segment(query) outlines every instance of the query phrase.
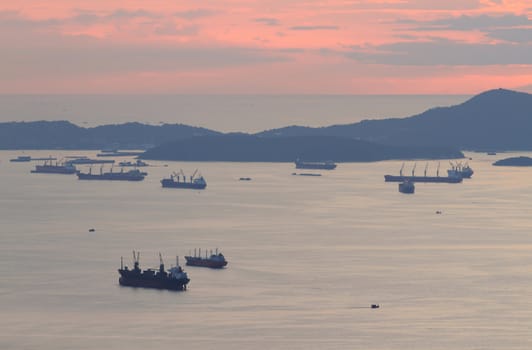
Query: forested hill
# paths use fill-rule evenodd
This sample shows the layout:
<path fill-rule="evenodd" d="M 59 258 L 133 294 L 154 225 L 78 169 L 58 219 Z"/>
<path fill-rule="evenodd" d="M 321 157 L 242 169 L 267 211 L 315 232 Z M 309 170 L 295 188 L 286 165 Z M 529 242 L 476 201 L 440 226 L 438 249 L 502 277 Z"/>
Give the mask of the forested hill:
<path fill-rule="evenodd" d="M 266 131 L 256 134 L 263 137 L 305 136 L 313 135 L 343 137 L 377 142 L 384 144 L 400 146 L 449 146 L 464 150 L 479 150 L 483 149 L 500 150 L 532 150 L 532 94 L 500 89 L 488 91 L 480 94 L 459 105 L 448 107 L 439 107 L 428 110 L 418 115 L 406 118 L 395 118 L 380 120 L 366 120 L 358 123 L 315 128 L 294 126 Z"/>

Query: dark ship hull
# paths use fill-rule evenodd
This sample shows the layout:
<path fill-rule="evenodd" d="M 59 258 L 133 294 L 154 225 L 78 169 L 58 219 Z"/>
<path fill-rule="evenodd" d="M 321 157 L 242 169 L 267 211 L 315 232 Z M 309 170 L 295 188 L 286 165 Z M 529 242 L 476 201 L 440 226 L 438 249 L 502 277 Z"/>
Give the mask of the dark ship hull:
<path fill-rule="evenodd" d="M 114 164 L 115 161 L 113 160 L 89 159 L 91 158 L 76 158 L 78 159 L 73 159 L 68 161 L 68 163 L 73 164 L 83 165 L 84 164 Z"/>
<path fill-rule="evenodd" d="M 408 181 L 413 182 L 436 183 L 460 183 L 463 181 L 462 177 L 450 177 L 428 176 L 406 176 L 384 175 L 385 182 L 401 182 Z"/>
<path fill-rule="evenodd" d="M 183 182 L 179 182 L 172 179 L 165 179 L 161 180 L 162 187 L 167 188 L 174 188 L 193 189 L 205 189 L 206 187 L 206 183 Z"/>
<path fill-rule="evenodd" d="M 127 277 L 123 276 L 119 278 L 119 284 L 122 286 L 134 287 L 145 288 L 164 289 L 169 290 L 184 291 L 190 279 L 174 280 L 166 278 L 152 277 L 154 278 L 134 277 Z"/>
<path fill-rule="evenodd" d="M 305 162 L 297 161 L 295 162 L 296 166 L 296 169 L 316 169 L 327 170 L 331 170 L 336 169 L 337 165 L 331 162 Z"/>
<path fill-rule="evenodd" d="M 138 172 L 110 173 L 95 174 L 87 173 L 82 173 L 78 172 L 77 175 L 79 180 L 103 180 L 126 181 L 140 181 L 144 180 L 145 173 Z"/>
<path fill-rule="evenodd" d="M 41 173 L 62 174 L 72 174 L 76 173 L 76 168 L 74 167 L 64 166 L 56 165 L 58 166 L 50 165 L 37 165 L 35 169 L 36 170 L 31 170 L 31 173 Z"/>
<path fill-rule="evenodd" d="M 228 262 L 224 260 L 222 261 L 209 259 L 209 258 L 194 257 L 190 256 L 185 256 L 187 266 L 196 266 L 200 267 L 217 268 L 222 268 L 226 266 Z"/>

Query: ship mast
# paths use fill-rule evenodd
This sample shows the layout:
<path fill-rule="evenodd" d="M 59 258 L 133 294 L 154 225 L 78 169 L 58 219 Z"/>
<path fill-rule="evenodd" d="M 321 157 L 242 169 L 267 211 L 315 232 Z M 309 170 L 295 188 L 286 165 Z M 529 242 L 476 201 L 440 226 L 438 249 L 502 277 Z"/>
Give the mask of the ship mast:
<path fill-rule="evenodd" d="M 159 251 L 160 265 L 159 272 L 162 273 L 164 272 L 164 265 L 161 253 Z"/>

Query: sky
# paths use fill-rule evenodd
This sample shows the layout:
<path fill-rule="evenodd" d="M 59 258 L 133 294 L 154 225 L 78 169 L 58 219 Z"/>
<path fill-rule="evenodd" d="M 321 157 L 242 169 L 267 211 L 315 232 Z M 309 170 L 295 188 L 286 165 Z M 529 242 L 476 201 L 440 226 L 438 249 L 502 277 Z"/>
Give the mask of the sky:
<path fill-rule="evenodd" d="M 201 1 L 139 0 L 118 1 L 106 0 L 18 0 L 1 2 L 0 7 L 0 94 L 474 94 L 494 88 L 504 88 L 532 92 L 532 0 L 267 0 L 205 0 Z"/>

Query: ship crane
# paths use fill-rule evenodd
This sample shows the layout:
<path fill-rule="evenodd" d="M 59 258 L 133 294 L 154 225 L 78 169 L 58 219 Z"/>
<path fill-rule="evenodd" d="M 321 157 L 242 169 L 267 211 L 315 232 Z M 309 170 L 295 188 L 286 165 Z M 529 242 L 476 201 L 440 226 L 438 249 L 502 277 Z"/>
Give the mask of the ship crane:
<path fill-rule="evenodd" d="M 196 169 L 193 174 L 190 178 L 191 181 L 191 183 L 194 177 L 198 171 L 198 169 Z"/>
<path fill-rule="evenodd" d="M 439 177 L 440 162 L 438 162 L 438 164 L 436 176 Z"/>
<path fill-rule="evenodd" d="M 186 182 L 186 176 L 183 171 L 184 170 L 180 169 L 180 173 L 183 177 L 183 181 Z"/>
<path fill-rule="evenodd" d="M 164 264 L 161 253 L 159 251 L 160 264 L 159 269 L 159 273 L 164 273 Z"/>
<path fill-rule="evenodd" d="M 403 163 L 400 170 L 400 176 L 403 176 L 403 172 L 404 166 L 406 164 Z"/>
<path fill-rule="evenodd" d="M 412 177 L 414 177 L 414 175 L 417 163 L 415 163 L 412 169 Z"/>
<path fill-rule="evenodd" d="M 427 176 L 428 164 L 427 162 L 424 170 L 424 176 L 426 177 Z"/>

